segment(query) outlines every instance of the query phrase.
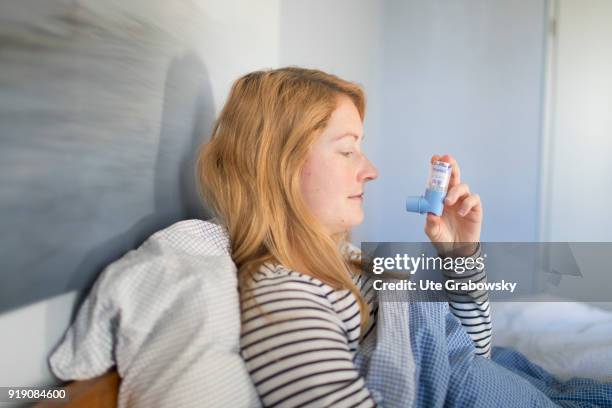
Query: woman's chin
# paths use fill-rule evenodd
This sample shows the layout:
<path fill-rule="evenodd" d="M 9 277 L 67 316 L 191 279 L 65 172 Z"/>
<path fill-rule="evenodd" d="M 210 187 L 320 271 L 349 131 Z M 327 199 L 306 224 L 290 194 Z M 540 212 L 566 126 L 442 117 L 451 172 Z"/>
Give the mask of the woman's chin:
<path fill-rule="evenodd" d="M 364 214 L 363 211 L 360 211 L 354 215 L 350 218 L 349 229 L 355 227 L 359 225 L 363 222 L 364 218 Z"/>

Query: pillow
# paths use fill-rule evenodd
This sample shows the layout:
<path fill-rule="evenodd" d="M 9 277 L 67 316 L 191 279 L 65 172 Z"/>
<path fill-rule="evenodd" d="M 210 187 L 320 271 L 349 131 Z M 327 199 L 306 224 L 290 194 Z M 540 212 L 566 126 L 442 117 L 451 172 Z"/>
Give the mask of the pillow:
<path fill-rule="evenodd" d="M 231 257 L 227 233 L 221 226 L 203 220 L 189 220 L 179 222 L 152 235 L 136 250 L 130 251 L 103 271 L 79 311 L 75 320 L 49 359 L 51 371 L 61 380 L 84 380 L 102 375 L 115 365 L 121 378 L 118 400 L 118 407 L 135 406 L 149 407 L 162 406 L 200 407 L 206 406 L 259 407 L 260 402 L 240 354 L 240 313 L 236 269 Z"/>

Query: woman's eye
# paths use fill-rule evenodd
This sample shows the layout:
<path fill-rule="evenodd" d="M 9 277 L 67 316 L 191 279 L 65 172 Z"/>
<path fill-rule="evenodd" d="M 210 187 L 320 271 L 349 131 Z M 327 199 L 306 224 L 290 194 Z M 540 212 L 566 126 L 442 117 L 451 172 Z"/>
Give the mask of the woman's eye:
<path fill-rule="evenodd" d="M 341 152 L 342 155 L 346 157 L 350 157 L 353 153 L 354 152 Z"/>

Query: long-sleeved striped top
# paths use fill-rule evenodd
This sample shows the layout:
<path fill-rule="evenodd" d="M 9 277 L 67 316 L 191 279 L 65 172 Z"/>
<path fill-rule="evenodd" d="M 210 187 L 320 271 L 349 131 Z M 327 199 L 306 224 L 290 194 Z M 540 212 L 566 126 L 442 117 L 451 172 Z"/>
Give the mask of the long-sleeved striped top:
<path fill-rule="evenodd" d="M 243 299 L 241 345 L 241 353 L 264 407 L 304 407 L 308 406 L 369 407 L 376 405 L 353 361 L 360 339 L 360 318 L 359 305 L 350 290 L 335 290 L 326 284 L 311 276 L 287 269 L 281 265 L 264 264 L 252 280 L 246 295 Z M 450 311 L 459 319 L 474 342 L 477 353 L 486 356 L 490 355 L 491 325 L 487 292 L 467 293 L 451 293 Z M 376 325 L 378 306 L 376 292 L 373 288 L 374 276 L 356 273 L 353 278 L 370 308 L 370 318 L 365 329 L 364 340 L 373 334 Z M 445 277 L 460 280 L 485 281 L 486 273 L 484 269 L 475 273 L 463 274 L 447 273 Z M 351 245 L 348 250 L 351 257 L 359 256 L 358 249 Z M 480 247 L 472 257 L 480 256 Z"/>

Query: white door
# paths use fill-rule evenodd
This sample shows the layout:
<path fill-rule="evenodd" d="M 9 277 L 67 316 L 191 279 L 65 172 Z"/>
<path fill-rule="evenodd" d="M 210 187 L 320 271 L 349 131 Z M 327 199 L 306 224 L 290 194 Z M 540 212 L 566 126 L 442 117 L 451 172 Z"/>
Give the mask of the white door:
<path fill-rule="evenodd" d="M 612 241 L 612 0 L 551 0 L 549 4 L 552 25 L 549 36 L 548 83 L 545 126 L 541 213 L 541 241 Z"/>
<path fill-rule="evenodd" d="M 612 242 L 612 0 L 549 0 L 550 30 L 548 40 L 547 88 L 545 106 L 544 135 L 542 147 L 542 195 L 540 211 L 541 241 L 562 242 Z M 581 276 L 565 276 L 548 290 L 551 294 L 584 301 L 612 309 L 610 290 L 612 283 L 612 265 L 608 260 L 607 248 L 612 244 L 569 244 Z M 550 256 L 550 262 L 560 264 L 559 270 L 567 269 L 567 260 Z"/>

